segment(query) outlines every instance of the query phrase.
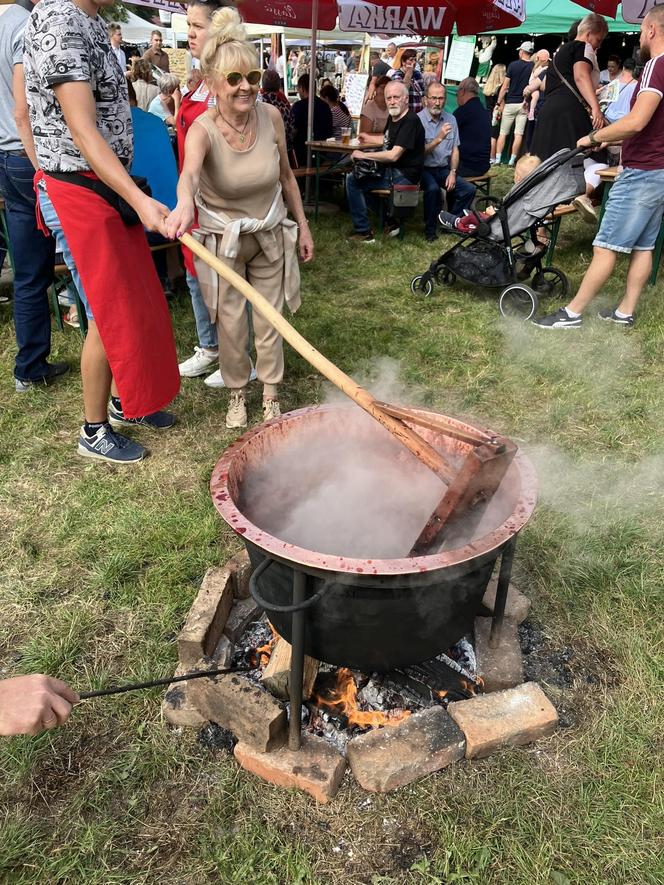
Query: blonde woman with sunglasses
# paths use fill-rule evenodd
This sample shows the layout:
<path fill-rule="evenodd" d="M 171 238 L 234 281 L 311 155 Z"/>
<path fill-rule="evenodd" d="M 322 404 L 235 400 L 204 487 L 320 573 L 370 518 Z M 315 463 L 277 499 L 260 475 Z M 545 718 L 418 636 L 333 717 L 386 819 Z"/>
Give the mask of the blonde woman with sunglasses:
<path fill-rule="evenodd" d="M 197 208 L 201 241 L 224 262 L 247 279 L 280 312 L 286 302 L 293 313 L 299 305 L 298 229 L 300 258 L 306 262 L 313 258 L 314 247 L 297 184 L 289 165 L 282 117 L 276 108 L 256 100 L 262 76 L 254 48 L 246 40 L 246 33 L 236 9 L 224 8 L 214 14 L 201 57 L 201 70 L 217 104 L 195 120 L 186 138 L 185 160 L 178 186 L 178 204 L 166 221 L 168 234 L 173 238 L 188 230 Z M 230 395 L 225 425 L 231 429 L 247 426 L 246 389 L 252 367 L 247 351 L 249 329 L 244 297 L 197 258 L 195 264 L 204 299 L 218 333 L 221 371 Z M 257 377 L 263 384 L 263 420 L 279 417 L 278 387 L 284 375 L 283 343 L 278 333 L 255 311 L 253 317 Z M 288 219 L 286 204 L 296 220 Z"/>

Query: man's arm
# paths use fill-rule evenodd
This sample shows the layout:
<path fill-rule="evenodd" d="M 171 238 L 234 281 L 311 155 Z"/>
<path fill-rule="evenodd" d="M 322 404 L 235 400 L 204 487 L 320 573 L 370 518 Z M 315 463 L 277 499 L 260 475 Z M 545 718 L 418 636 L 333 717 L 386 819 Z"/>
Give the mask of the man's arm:
<path fill-rule="evenodd" d="M 400 158 L 404 151 L 404 146 L 396 145 L 388 150 L 365 152 L 367 151 L 355 150 L 351 155 L 351 159 L 363 159 L 374 160 L 380 163 L 390 163 L 394 162 Z"/>
<path fill-rule="evenodd" d="M 452 125 L 449 123 L 444 123 L 437 134 L 432 141 L 425 144 L 425 154 L 428 154 L 435 150 L 436 147 L 442 143 L 452 130 Z"/>
<path fill-rule="evenodd" d="M 663 97 L 657 92 L 645 91 L 640 92 L 631 111 L 619 120 L 605 127 L 598 129 L 594 135 L 595 141 L 607 144 L 616 144 L 640 132 L 648 125 Z M 577 147 L 590 147 L 591 143 L 587 135 L 577 141 Z"/>
<path fill-rule="evenodd" d="M 64 724 L 70 714 L 72 706 L 79 701 L 78 695 L 69 688 L 64 682 L 44 675 L 30 675 L 0 680 L 0 735 L 5 736 L 24 734 L 35 735 L 44 730 Z"/>
<path fill-rule="evenodd" d="M 446 179 L 445 186 L 446 190 L 450 190 L 455 188 L 457 179 L 457 172 L 460 160 L 459 147 L 454 147 L 450 157 L 450 171 Z"/>
<path fill-rule="evenodd" d="M 15 106 L 14 111 L 14 118 L 18 133 L 25 150 L 35 170 L 39 167 L 30 122 L 25 87 L 23 64 L 16 64 L 13 69 L 12 88 Z"/>
<path fill-rule="evenodd" d="M 99 178 L 123 198 L 135 209 L 146 229 L 164 234 L 164 219 L 170 214 L 167 207 L 148 196 L 138 188 L 118 158 L 97 130 L 96 121 L 96 108 L 92 91 L 88 81 L 76 81 L 55 85 L 53 89 L 75 144 L 92 169 Z"/>
<path fill-rule="evenodd" d="M 510 78 L 506 77 L 503 82 L 500 89 L 498 96 L 497 105 L 500 105 L 504 103 L 504 98 L 509 88 L 510 82 Z"/>

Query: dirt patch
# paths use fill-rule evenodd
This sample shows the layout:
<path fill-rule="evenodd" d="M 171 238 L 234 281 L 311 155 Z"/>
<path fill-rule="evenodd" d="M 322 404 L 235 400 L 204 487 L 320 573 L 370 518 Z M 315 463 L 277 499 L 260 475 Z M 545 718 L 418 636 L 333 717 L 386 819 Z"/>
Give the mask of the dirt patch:
<path fill-rule="evenodd" d="M 609 650 L 597 647 L 582 639 L 563 645 L 556 644 L 547 636 L 541 626 L 531 620 L 526 620 L 517 628 L 523 657 L 524 671 L 524 681 L 535 681 L 541 684 L 551 695 L 559 715 L 561 728 L 574 727 L 586 718 L 586 710 L 593 705 L 594 689 L 614 689 L 621 681 L 616 661 Z"/>

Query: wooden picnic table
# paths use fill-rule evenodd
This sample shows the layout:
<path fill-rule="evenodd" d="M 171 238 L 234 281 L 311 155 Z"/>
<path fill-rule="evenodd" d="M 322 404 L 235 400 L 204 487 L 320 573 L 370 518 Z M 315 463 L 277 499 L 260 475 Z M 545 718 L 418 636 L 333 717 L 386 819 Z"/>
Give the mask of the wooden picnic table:
<path fill-rule="evenodd" d="M 306 145 L 315 155 L 315 220 L 318 220 L 319 202 L 319 188 L 321 172 L 321 156 L 326 153 L 338 155 L 337 159 L 326 165 L 324 170 L 325 174 L 333 174 L 342 168 L 347 157 L 355 150 L 380 150 L 380 146 L 372 145 L 361 145 L 357 139 L 351 139 L 347 144 L 339 140 L 315 140 L 307 141 Z"/>
<path fill-rule="evenodd" d="M 621 166 L 615 166 L 601 170 L 597 173 L 600 179 L 604 184 L 604 190 L 600 212 L 600 223 L 605 211 L 609 196 L 610 189 L 622 170 Z M 664 250 L 664 219 L 663 217 L 659 233 L 655 244 L 653 258 L 653 264 L 648 286 L 654 286 L 657 279 L 662 253 Z"/>

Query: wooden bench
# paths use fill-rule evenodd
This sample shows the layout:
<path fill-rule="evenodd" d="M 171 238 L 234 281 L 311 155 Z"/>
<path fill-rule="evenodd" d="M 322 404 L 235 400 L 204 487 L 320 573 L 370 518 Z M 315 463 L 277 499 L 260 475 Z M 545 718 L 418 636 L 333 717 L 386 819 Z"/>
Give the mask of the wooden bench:
<path fill-rule="evenodd" d="M 386 202 L 390 197 L 392 192 L 390 188 L 376 188 L 370 190 L 368 193 L 373 196 L 379 198 L 379 223 L 382 231 L 383 229 L 384 231 L 386 215 Z M 405 220 L 401 219 L 398 236 L 399 241 L 403 241 L 405 234 Z"/>
<path fill-rule="evenodd" d="M 577 213 L 576 207 L 571 203 L 558 206 L 554 211 L 544 219 L 544 225 L 550 232 L 550 240 L 546 255 L 546 264 L 550 265 L 553 259 L 559 233 L 562 218 L 568 215 Z"/>
<path fill-rule="evenodd" d="M 463 176 L 464 180 L 474 185 L 479 192 L 487 197 L 490 196 L 491 186 L 491 182 L 496 176 L 496 171 L 490 168 L 487 172 L 479 176 L 471 176 L 467 177 Z"/>
<path fill-rule="evenodd" d="M 313 167 L 297 167 L 292 169 L 294 175 L 296 179 L 316 176 L 317 170 L 315 166 Z M 319 174 L 322 175 L 329 172 L 333 168 L 332 164 L 320 165 Z"/>

